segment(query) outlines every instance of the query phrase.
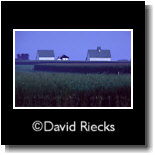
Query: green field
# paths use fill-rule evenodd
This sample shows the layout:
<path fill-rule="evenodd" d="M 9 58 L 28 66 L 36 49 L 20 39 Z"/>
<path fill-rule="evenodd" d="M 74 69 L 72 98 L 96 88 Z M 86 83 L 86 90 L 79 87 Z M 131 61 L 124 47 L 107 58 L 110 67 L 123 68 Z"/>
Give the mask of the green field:
<path fill-rule="evenodd" d="M 33 72 L 34 66 L 35 65 L 15 65 L 15 72 Z"/>
<path fill-rule="evenodd" d="M 62 73 L 40 72 L 33 72 L 33 65 L 16 65 L 15 82 L 15 98 L 16 106 L 32 107 L 36 106 L 37 107 L 41 106 L 54 107 L 58 106 L 59 107 L 88 107 L 92 106 L 97 107 L 115 107 L 115 106 L 119 107 L 121 106 L 126 107 L 131 105 L 131 74 L 119 74 L 121 75 L 113 74 L 82 74 Z"/>

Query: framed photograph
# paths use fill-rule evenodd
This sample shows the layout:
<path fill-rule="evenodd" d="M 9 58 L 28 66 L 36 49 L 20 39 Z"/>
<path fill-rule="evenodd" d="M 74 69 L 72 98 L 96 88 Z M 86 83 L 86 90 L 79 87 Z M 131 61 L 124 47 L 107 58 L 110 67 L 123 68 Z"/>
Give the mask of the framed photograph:
<path fill-rule="evenodd" d="M 70 2 L 66 1 L 60 2 L 56 1 L 54 2 L 2 2 L 1 8 L 2 12 L 2 78 L 3 82 L 2 103 L 2 144 L 5 145 L 146 145 L 145 138 L 145 2 L 97 2 L 93 1 L 89 2 L 82 1 Z M 60 11 L 57 11 L 58 7 Z"/>
<path fill-rule="evenodd" d="M 133 79 L 132 81 L 133 73 L 133 30 L 127 29 L 69 29 L 36 29 L 29 30 L 31 29 L 13 29 L 14 57 L 14 75 L 14 109 L 93 109 L 133 109 Z M 100 46 L 96 46 L 103 43 L 106 44 L 104 49 Z M 25 51 L 25 53 L 21 53 L 21 51 Z"/>

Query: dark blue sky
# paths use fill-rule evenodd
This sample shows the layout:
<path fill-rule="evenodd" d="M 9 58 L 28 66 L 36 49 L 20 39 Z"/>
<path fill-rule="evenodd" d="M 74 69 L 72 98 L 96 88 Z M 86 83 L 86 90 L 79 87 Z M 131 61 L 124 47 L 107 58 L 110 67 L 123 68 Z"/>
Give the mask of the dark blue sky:
<path fill-rule="evenodd" d="M 100 45 L 102 49 L 110 49 L 112 58 L 112 60 L 126 59 L 130 60 L 131 58 L 131 32 L 129 31 L 16 31 L 15 34 L 15 54 L 27 53 L 30 55 L 30 59 L 33 60 L 36 56 L 37 50 L 54 50 L 55 56 L 56 58 L 61 55 L 64 54 L 70 57 L 70 60 L 85 60 L 88 49 L 96 49 L 98 45 L 99 47 Z"/>

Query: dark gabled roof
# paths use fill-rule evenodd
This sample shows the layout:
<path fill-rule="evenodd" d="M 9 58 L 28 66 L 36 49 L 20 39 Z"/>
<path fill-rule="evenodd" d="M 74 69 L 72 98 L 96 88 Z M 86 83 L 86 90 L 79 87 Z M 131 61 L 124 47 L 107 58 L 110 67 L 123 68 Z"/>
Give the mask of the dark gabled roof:
<path fill-rule="evenodd" d="M 54 50 L 38 50 L 38 53 L 39 57 L 54 57 Z"/>
<path fill-rule="evenodd" d="M 63 55 L 59 58 L 63 59 L 61 58 L 70 58 L 68 56 L 64 55 Z"/>
<path fill-rule="evenodd" d="M 88 50 L 89 57 L 92 58 L 111 58 L 111 55 L 110 50 L 99 50 L 101 51 L 93 50 Z"/>

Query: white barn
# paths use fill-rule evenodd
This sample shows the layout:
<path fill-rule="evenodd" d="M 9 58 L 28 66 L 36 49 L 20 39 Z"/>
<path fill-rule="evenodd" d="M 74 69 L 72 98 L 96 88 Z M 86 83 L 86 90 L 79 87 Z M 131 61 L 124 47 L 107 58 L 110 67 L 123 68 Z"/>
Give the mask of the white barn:
<path fill-rule="evenodd" d="M 37 51 L 36 60 L 41 60 L 48 61 L 55 60 L 54 51 L 52 50 L 39 50 Z"/>
<path fill-rule="evenodd" d="M 61 55 L 63 56 L 57 58 L 57 60 L 69 60 L 69 57 L 65 55 Z"/>
<path fill-rule="evenodd" d="M 62 55 L 61 58 L 63 60 L 69 60 L 69 57 L 65 55 Z"/>
<path fill-rule="evenodd" d="M 102 50 L 101 47 L 97 47 L 97 50 L 88 50 L 87 57 L 86 56 L 86 61 L 111 61 L 111 55 L 110 50 Z"/>

